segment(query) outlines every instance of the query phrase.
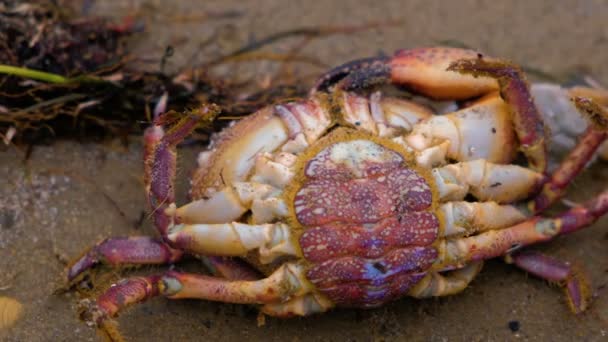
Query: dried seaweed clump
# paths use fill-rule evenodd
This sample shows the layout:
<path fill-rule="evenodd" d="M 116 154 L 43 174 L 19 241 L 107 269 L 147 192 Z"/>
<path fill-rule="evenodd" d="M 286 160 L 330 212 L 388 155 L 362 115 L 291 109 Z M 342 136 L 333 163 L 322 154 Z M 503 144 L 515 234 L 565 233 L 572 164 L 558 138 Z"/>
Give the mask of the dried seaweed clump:
<path fill-rule="evenodd" d="M 8 127 L 13 127 L 21 137 L 37 138 L 40 128 L 46 128 L 43 135 L 61 135 L 72 131 L 74 127 L 87 128 L 88 125 L 105 126 L 106 122 L 97 121 L 93 118 L 79 117 L 79 112 L 86 107 L 115 97 L 115 93 L 120 86 L 104 79 L 121 68 L 127 55 L 125 37 L 132 33 L 132 28 L 128 25 L 115 25 L 102 18 L 82 18 L 72 19 L 68 7 L 54 1 L 27 1 L 1 0 L 0 5 L 0 81 L 0 133 L 5 133 Z M 115 128 L 110 122 L 107 127 Z"/>

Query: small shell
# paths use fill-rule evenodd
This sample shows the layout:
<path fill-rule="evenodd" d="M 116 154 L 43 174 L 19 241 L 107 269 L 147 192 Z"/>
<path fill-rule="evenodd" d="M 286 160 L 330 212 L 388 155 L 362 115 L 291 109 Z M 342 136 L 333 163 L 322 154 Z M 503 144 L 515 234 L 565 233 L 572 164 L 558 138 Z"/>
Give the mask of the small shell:
<path fill-rule="evenodd" d="M 0 296 L 0 330 L 8 328 L 14 324 L 20 317 L 23 311 L 23 306 L 21 303 L 14 299 L 7 297 Z"/>

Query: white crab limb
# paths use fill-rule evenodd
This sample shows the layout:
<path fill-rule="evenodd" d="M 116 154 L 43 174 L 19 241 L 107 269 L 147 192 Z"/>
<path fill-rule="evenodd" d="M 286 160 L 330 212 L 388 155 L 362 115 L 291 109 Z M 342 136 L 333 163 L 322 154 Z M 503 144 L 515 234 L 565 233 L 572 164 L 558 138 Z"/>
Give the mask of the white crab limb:
<path fill-rule="evenodd" d="M 281 189 L 285 187 L 292 179 L 295 173 L 293 167 L 296 156 L 287 154 L 288 153 L 279 154 L 277 160 L 273 160 L 273 155 L 268 152 L 257 154 L 255 165 L 254 174 L 251 178 L 251 181 L 261 183 L 269 184 Z"/>
<path fill-rule="evenodd" d="M 355 127 L 375 135 L 378 135 L 378 131 L 375 123 L 370 113 L 369 102 L 367 98 L 353 93 L 344 92 L 342 104 L 343 110 L 343 119 Z"/>
<path fill-rule="evenodd" d="M 278 218 L 285 217 L 289 215 L 289 211 L 285 203 L 281 198 L 275 197 L 265 199 L 255 200 L 252 203 L 251 209 L 252 213 L 251 220 L 252 223 L 257 224 L 272 222 Z"/>
<path fill-rule="evenodd" d="M 447 160 L 445 160 L 450 144 L 448 141 L 444 141 L 444 142 L 415 153 L 416 157 L 416 161 L 418 165 L 426 168 L 430 168 L 440 166 L 445 164 Z"/>
<path fill-rule="evenodd" d="M 433 168 L 432 173 L 442 201 L 449 201 L 462 200 L 469 192 L 481 201 L 495 201 L 499 203 L 507 203 L 527 198 L 544 176 L 527 168 L 516 165 L 506 165 L 496 164 L 480 159 L 481 160 L 470 161 L 447 165 L 439 168 Z"/>
<path fill-rule="evenodd" d="M 287 136 L 284 127 L 279 119 L 275 118 L 268 121 L 265 125 L 261 127 L 254 133 L 252 132 L 250 137 L 247 136 L 238 138 L 238 143 L 233 146 L 234 150 L 232 154 L 225 159 L 223 164 L 225 168 L 221 173 L 226 182 L 244 180 L 251 169 L 254 165 L 256 155 L 262 152 L 270 152 L 275 150 L 283 144 L 287 140 Z"/>
<path fill-rule="evenodd" d="M 299 133 L 295 135 L 295 137 L 286 142 L 281 148 L 282 151 L 295 154 L 299 153 L 305 150 L 309 145 L 304 134 L 305 133 Z"/>
<path fill-rule="evenodd" d="M 440 296 L 453 295 L 465 289 L 481 270 L 483 264 L 482 260 L 481 261 L 473 262 L 460 269 L 452 271 L 444 275 L 437 272 L 430 274 L 418 283 L 415 287 L 410 290 L 409 295 L 418 298 L 424 298 Z"/>
<path fill-rule="evenodd" d="M 334 307 L 334 304 L 318 293 L 309 293 L 303 296 L 298 296 L 284 302 L 267 304 L 262 307 L 262 312 L 271 316 L 280 317 L 288 317 L 296 315 L 299 316 L 306 316 L 311 314 L 324 312 Z"/>
<path fill-rule="evenodd" d="M 393 98 L 383 98 L 380 92 L 376 92 L 370 95 L 370 99 L 353 93 L 344 92 L 342 100 L 343 112 L 343 119 L 348 123 L 360 129 L 381 137 L 393 137 L 399 133 L 404 131 L 409 132 L 414 124 L 433 115 L 432 111 L 418 104 L 405 100 Z"/>
<path fill-rule="evenodd" d="M 305 276 L 305 270 L 303 266 L 293 263 L 286 263 L 279 268 L 266 278 L 258 280 L 241 280 L 227 281 L 219 280 L 221 284 L 214 283 L 214 279 L 205 277 L 184 277 L 174 278 L 166 275 L 163 280 L 168 288 L 164 291 L 171 293 L 166 296 L 173 299 L 184 298 L 195 298 L 219 300 L 227 302 L 246 304 L 265 304 L 269 302 L 280 302 L 287 301 L 292 298 L 302 296 L 312 291 L 311 287 Z"/>
<path fill-rule="evenodd" d="M 500 205 L 495 202 L 472 202 L 456 201 L 441 204 L 439 209 L 442 214 L 444 225 L 443 236 L 457 236 L 468 235 L 487 230 L 498 229 L 511 226 L 526 220 L 528 216 L 514 206 L 510 205 Z"/>
<path fill-rule="evenodd" d="M 414 126 L 412 133 L 405 138 L 408 144 L 417 151 L 421 151 L 445 141 L 450 141 L 447 157 L 459 161 L 482 159 L 501 164 L 510 162 L 515 154 L 517 145 L 508 107 L 504 101 L 497 95 L 491 95 L 479 100 L 474 104 L 459 111 L 441 116 L 435 116 Z"/>
<path fill-rule="evenodd" d="M 226 187 L 214 193 L 208 198 L 196 200 L 176 209 L 173 203 L 166 210 L 166 214 L 171 217 L 175 216 L 179 222 L 188 223 L 204 222 L 209 223 L 218 223 L 229 222 L 237 219 L 243 215 L 248 209 L 242 202 L 235 191 L 230 187 Z"/>
<path fill-rule="evenodd" d="M 284 223 L 255 225 L 234 222 L 221 224 L 181 224 L 171 227 L 168 234 L 168 239 L 181 249 L 197 254 L 225 256 L 243 256 L 252 250 L 258 249 L 261 263 L 269 263 L 281 256 L 289 255 L 294 256 L 300 256 L 300 251 L 297 242 L 291 233 L 290 227 Z"/>
<path fill-rule="evenodd" d="M 324 108 L 323 101 L 314 99 L 302 102 L 291 102 L 286 104 L 274 106 L 274 112 L 283 122 L 288 129 L 290 139 L 282 148 L 283 151 L 297 153 L 302 151 L 311 144 L 320 138 L 320 137 L 327 129 L 331 123 L 330 115 Z"/>
<path fill-rule="evenodd" d="M 222 223 L 234 221 L 241 217 L 247 210 L 251 210 L 252 215 L 251 219 L 253 223 L 267 223 L 288 215 L 288 209 L 285 203 L 281 197 L 282 190 L 274 187 L 268 184 L 253 182 L 234 182 L 231 187 L 225 187 L 221 190 L 213 194 L 208 198 L 196 200 L 176 209 L 174 205 L 170 205 L 166 211 L 168 216 L 175 216 L 178 222 L 187 224 L 192 223 Z"/>
<path fill-rule="evenodd" d="M 399 131 L 392 127 L 389 127 L 386 121 L 382 108 L 381 101 L 382 97 L 381 92 L 377 91 L 370 95 L 369 102 L 369 109 L 372 120 L 375 122 L 378 136 L 385 137 L 396 136 Z"/>
<path fill-rule="evenodd" d="M 197 198 L 210 197 L 215 192 L 221 189 L 228 184 L 240 181 L 245 181 L 250 174 L 255 163 L 256 157 L 259 153 L 275 151 L 288 141 L 288 131 L 281 119 L 273 114 L 270 110 L 264 109 L 255 114 L 240 121 L 238 125 L 234 125 L 223 132 L 212 150 L 205 152 L 199 156 L 199 167 L 193 177 L 192 197 Z"/>
<path fill-rule="evenodd" d="M 287 206 L 281 197 L 282 191 L 267 184 L 252 182 L 239 182 L 232 185 L 242 204 L 251 209 L 251 222 L 255 224 L 267 223 L 275 221 L 276 219 L 288 216 L 289 212 Z M 222 222 L 230 222 L 231 220 Z M 205 221 L 197 221 L 200 222 L 207 222 Z"/>
<path fill-rule="evenodd" d="M 380 104 L 379 109 L 381 109 L 384 122 L 390 127 L 400 128 L 406 132 L 410 132 L 416 124 L 423 120 L 428 119 L 434 115 L 433 111 L 426 107 L 415 102 L 393 97 L 382 97 L 379 102 Z"/>

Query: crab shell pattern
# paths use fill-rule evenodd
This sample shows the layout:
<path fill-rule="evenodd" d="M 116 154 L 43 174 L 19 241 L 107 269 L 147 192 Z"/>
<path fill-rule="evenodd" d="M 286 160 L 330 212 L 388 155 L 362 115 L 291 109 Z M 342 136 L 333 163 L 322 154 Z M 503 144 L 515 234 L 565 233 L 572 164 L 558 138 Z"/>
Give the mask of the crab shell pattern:
<path fill-rule="evenodd" d="M 308 99 L 266 107 L 220 132 L 200 155 L 190 191 L 193 201 L 177 209 L 173 191 L 177 143 L 190 133 L 201 118 L 209 119 L 217 109 L 208 104 L 176 121 L 161 116 L 146 134 L 146 185 L 161 239 L 141 237 L 104 239 L 69 266 L 68 277 L 74 283 L 97 264 L 150 264 L 175 263 L 184 253 L 199 256 L 217 276 L 207 276 L 170 271 L 154 276 L 129 278 L 118 282 L 95 300 L 84 302 L 88 320 L 101 326 L 127 305 L 160 295 L 170 298 L 192 298 L 261 305 L 262 312 L 276 316 L 308 315 L 335 307 L 375 307 L 404 296 L 425 297 L 454 294 L 464 289 L 480 270 L 484 259 L 507 255 L 509 261 L 538 276 L 564 284 L 572 310 L 582 312 L 591 298 L 585 279 L 567 263 L 519 248 L 588 226 L 608 210 L 608 193 L 604 192 L 587 203 L 548 219 L 536 215 L 555 201 L 605 139 L 605 109 L 586 98 L 576 98 L 575 104 L 593 122 L 575 149 L 552 175 L 546 175 L 545 131 L 522 72 L 516 66 L 467 50 L 448 48 L 425 48 L 400 51 L 391 57 L 360 60 L 336 68 L 321 78 Z M 361 91 L 382 83 L 395 83 L 418 95 L 438 100 L 459 100 L 460 109 L 439 117 L 426 107 L 409 99 L 383 96 L 379 91 Z M 246 257 L 257 265 L 257 272 L 233 257 Z M 526 158 L 521 165 L 513 163 L 519 152 Z"/>

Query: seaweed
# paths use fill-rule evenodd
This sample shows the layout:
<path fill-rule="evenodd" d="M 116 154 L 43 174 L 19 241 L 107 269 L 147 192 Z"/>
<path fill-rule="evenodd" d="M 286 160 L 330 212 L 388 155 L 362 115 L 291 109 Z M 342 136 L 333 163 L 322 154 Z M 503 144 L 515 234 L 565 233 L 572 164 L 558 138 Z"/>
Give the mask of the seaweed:
<path fill-rule="evenodd" d="M 168 45 L 154 70 L 143 70 L 137 66 L 145 58 L 133 54 L 129 48 L 145 28 L 135 16 L 127 16 L 118 24 L 106 18 L 82 15 L 91 4 L 87 0 L 81 5 L 85 10 L 79 12 L 63 3 L 50 0 L 28 1 L 0 0 L 0 99 L 0 134 L 5 144 L 13 143 L 31 145 L 51 142 L 59 138 L 75 139 L 79 141 L 112 137 L 125 138 L 133 134 L 141 134 L 157 115 L 171 109 L 179 111 L 197 107 L 201 102 L 213 102 L 223 109 L 215 128 L 224 125 L 227 120 L 237 119 L 273 102 L 305 96 L 305 77 L 288 72 L 290 63 L 306 63 L 318 67 L 326 67 L 322 62 L 301 53 L 312 40 L 334 34 L 348 34 L 392 24 L 396 22 L 366 23 L 356 26 L 336 26 L 290 29 L 253 40 L 229 53 L 195 64 L 183 66 L 173 73 L 167 73 L 165 66 L 176 48 Z M 247 88 L 252 82 L 239 80 L 228 73 L 219 77 L 213 69 L 222 65 L 255 61 L 275 61 L 281 65 L 275 74 L 266 76 L 267 81 L 260 91 L 253 92 Z M 243 14 L 237 11 L 228 11 L 220 13 L 198 13 L 194 18 L 179 16 L 179 20 L 202 20 L 210 18 L 232 19 Z M 261 49 L 279 41 L 301 38 L 287 53 L 268 52 Z M 199 44 L 199 54 L 219 37 L 215 34 Z M 208 134 L 194 135 L 205 140 Z"/>

